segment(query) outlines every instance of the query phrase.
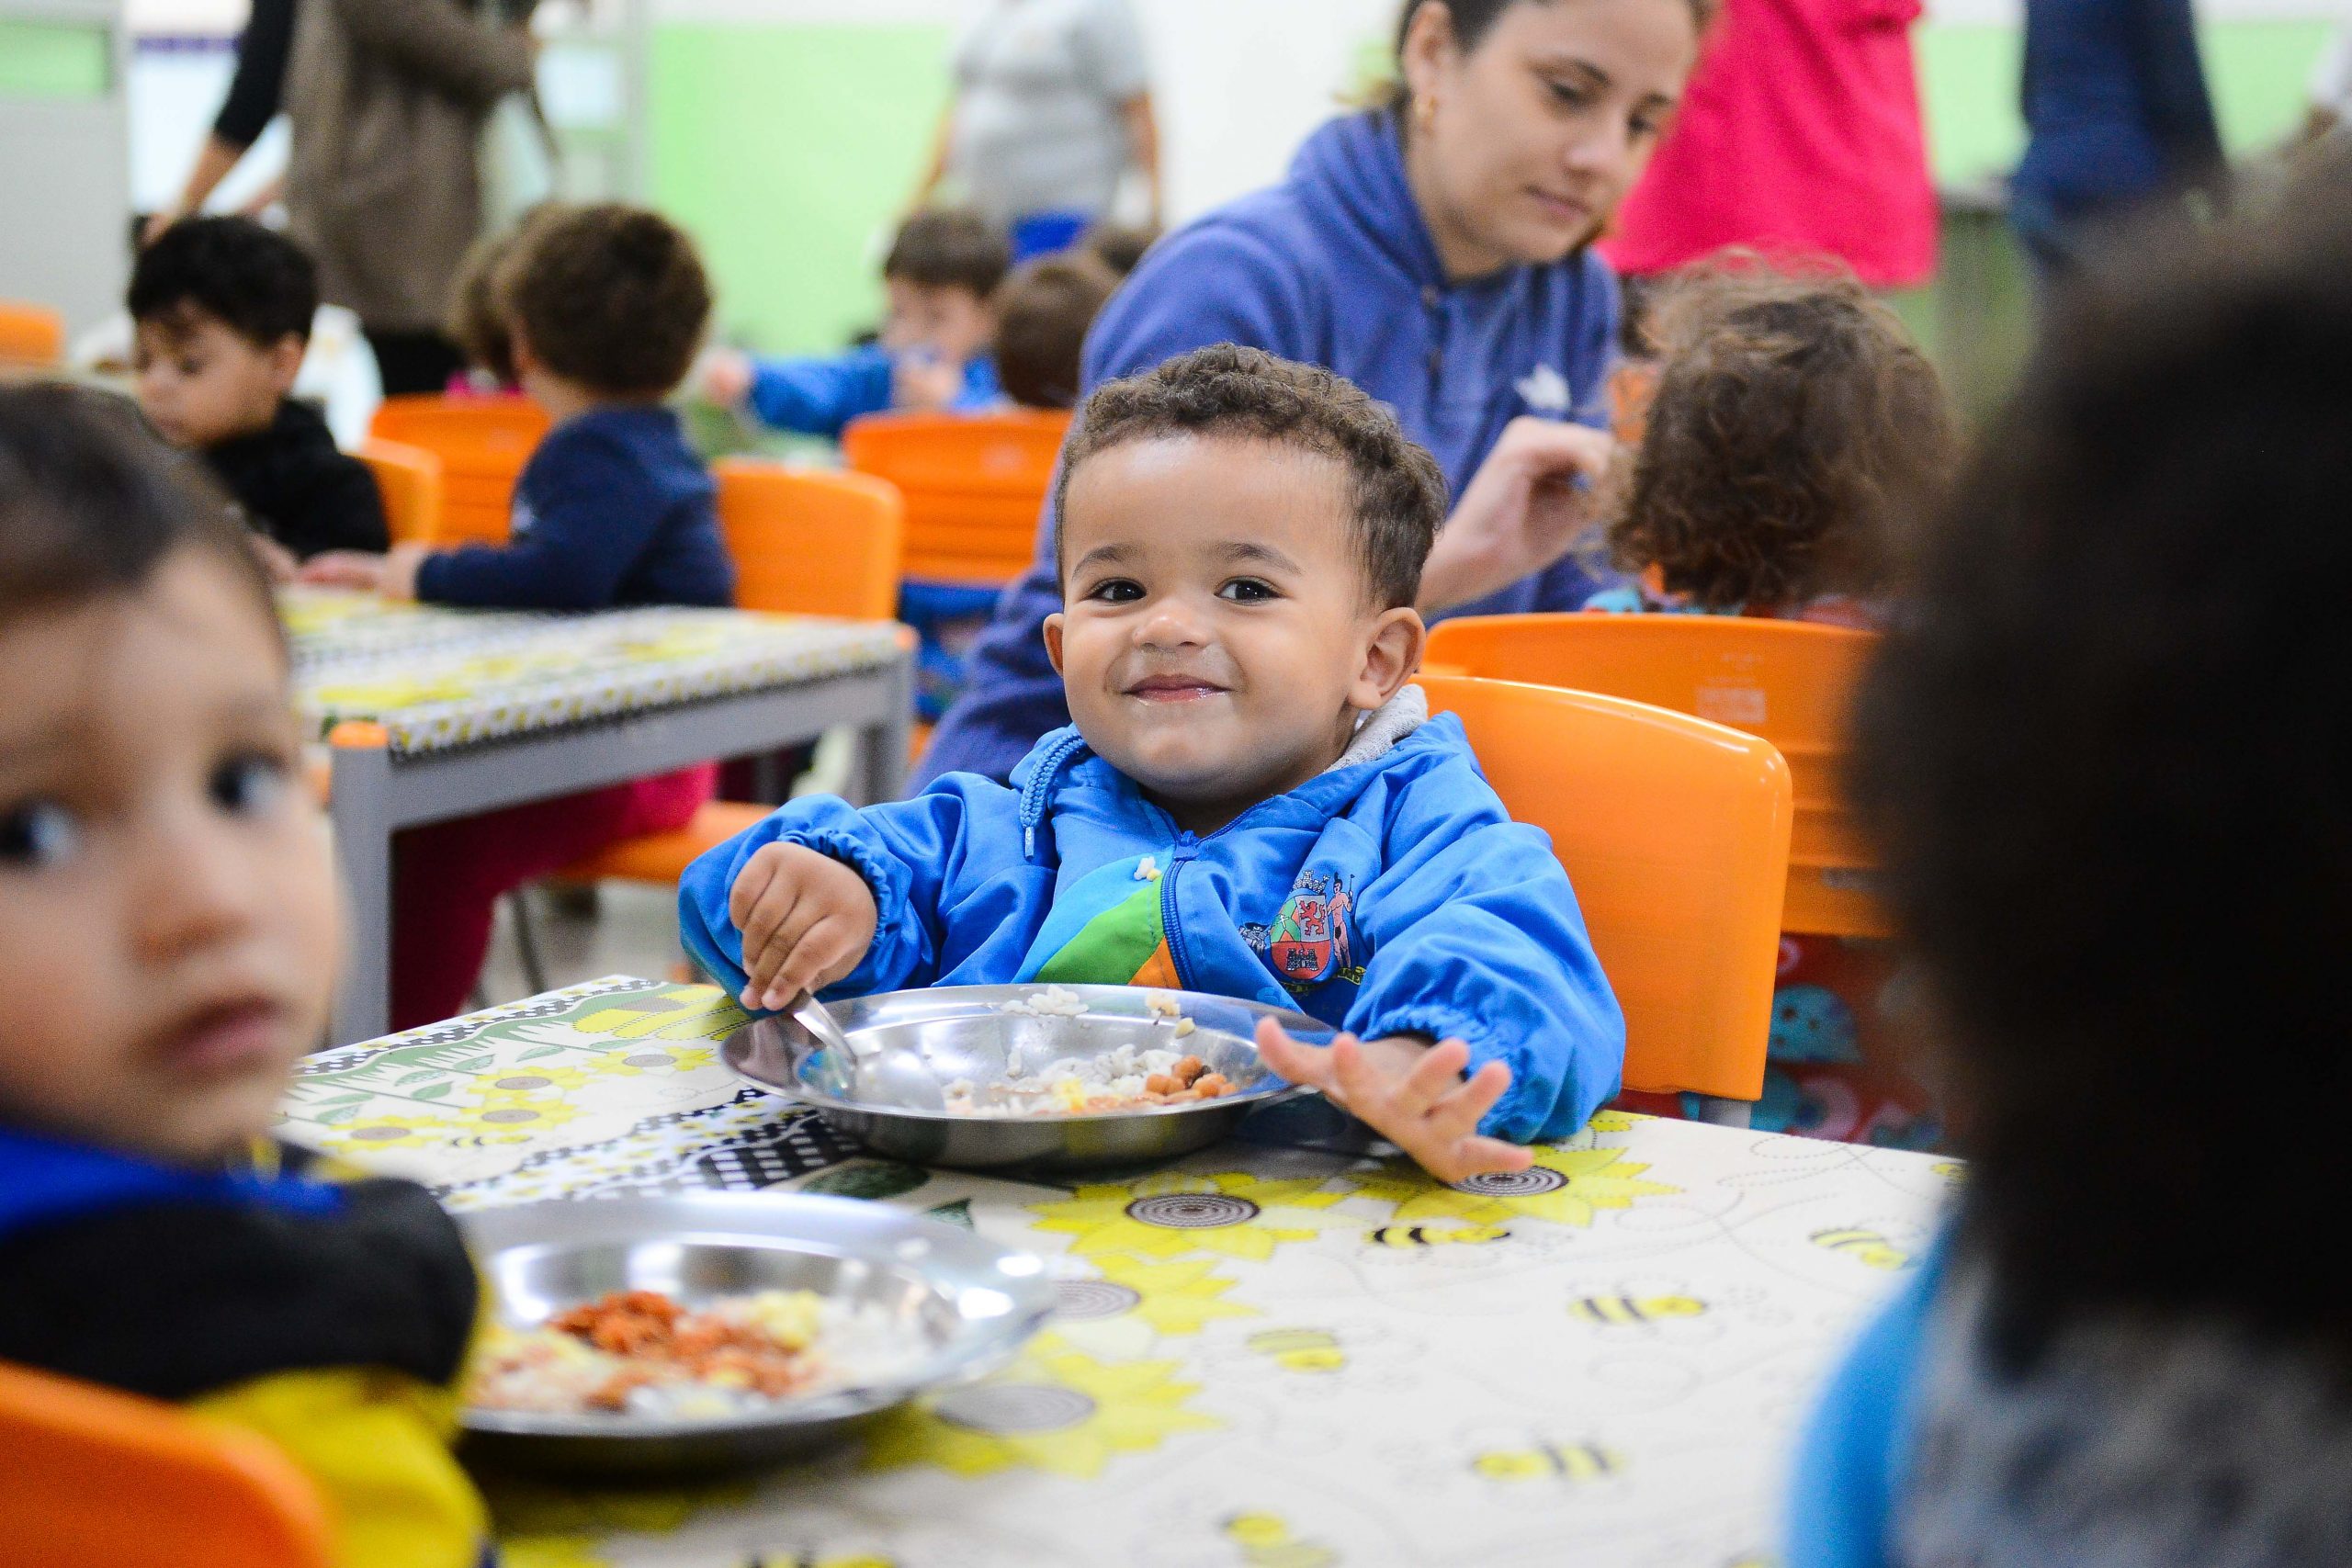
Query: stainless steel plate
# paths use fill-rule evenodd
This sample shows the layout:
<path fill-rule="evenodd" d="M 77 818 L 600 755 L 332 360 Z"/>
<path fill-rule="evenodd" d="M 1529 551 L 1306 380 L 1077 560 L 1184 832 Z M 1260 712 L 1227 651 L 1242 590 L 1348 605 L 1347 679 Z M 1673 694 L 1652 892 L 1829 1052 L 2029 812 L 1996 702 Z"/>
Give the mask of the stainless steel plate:
<path fill-rule="evenodd" d="M 829 1125 L 877 1151 L 913 1163 L 978 1169 L 1074 1170 L 1167 1160 L 1218 1141 L 1258 1108 L 1303 1091 L 1283 1082 L 1260 1061 L 1253 1038 L 1259 1020 L 1271 1018 L 1309 1043 L 1328 1043 L 1334 1032 L 1302 1013 L 1232 998 L 1114 986 L 1065 987 L 1088 1006 L 1080 1018 L 1045 1017 L 1005 1011 L 1005 1003 L 1033 999 L 1046 987 L 1017 985 L 897 991 L 828 1005 L 844 1034 L 874 1054 L 865 1061 L 842 1063 L 786 1016 L 763 1018 L 730 1037 L 723 1049 L 728 1065 L 756 1085 L 811 1105 Z M 1089 1058 L 1125 1044 L 1189 1051 L 1239 1087 L 1239 1093 L 1200 1103 L 1067 1116 L 1001 1117 L 910 1108 L 880 1089 L 912 1063 L 942 1085 L 965 1078 L 980 1087 L 1003 1081 L 1015 1047 L 1032 1070 L 1056 1058 Z M 1173 997 L 1196 1028 L 1182 1039 L 1148 1005 L 1154 997 Z M 885 1059 L 899 1064 L 894 1072 L 874 1070 Z"/>
<path fill-rule="evenodd" d="M 468 1408 L 463 1415 L 468 1455 L 494 1465 L 566 1474 L 640 1476 L 762 1462 L 828 1444 L 850 1423 L 924 1392 L 981 1375 L 1006 1362 L 1051 1314 L 1055 1295 L 1041 1259 L 994 1246 L 967 1232 L 876 1204 L 831 1197 L 748 1193 L 655 1196 L 548 1202 L 465 1213 L 460 1220 L 503 1323 L 523 1328 L 615 1290 L 657 1289 L 695 1308 L 718 1296 L 768 1289 L 808 1289 L 832 1299 L 880 1307 L 921 1349 L 887 1381 L 780 1403 L 752 1414 L 716 1420 L 673 1421 L 619 1416 L 562 1416 Z"/>

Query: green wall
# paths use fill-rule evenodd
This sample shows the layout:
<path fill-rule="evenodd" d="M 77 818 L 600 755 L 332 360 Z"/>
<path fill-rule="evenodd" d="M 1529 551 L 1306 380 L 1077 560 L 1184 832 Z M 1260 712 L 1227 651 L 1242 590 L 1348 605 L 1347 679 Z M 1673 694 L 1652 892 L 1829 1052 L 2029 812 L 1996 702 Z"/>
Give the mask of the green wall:
<path fill-rule="evenodd" d="M 111 75 L 108 32 L 101 26 L 62 22 L 0 20 L 0 96 L 96 98 L 107 93 Z"/>
<path fill-rule="evenodd" d="M 650 65 L 650 175 L 655 203 L 698 235 L 718 283 L 720 333 L 753 346 L 789 353 L 834 347 L 878 321 L 878 260 L 899 209 L 907 201 L 946 94 L 947 30 L 923 26 L 816 26 L 787 28 L 715 25 L 663 27 L 654 34 Z"/>
<path fill-rule="evenodd" d="M 650 175 L 654 200 L 700 237 L 720 287 L 720 333 L 754 347 L 784 352 L 827 350 L 876 321 L 881 305 L 876 272 L 887 232 L 911 187 L 945 94 L 949 29 L 933 25 L 674 25 L 656 29 L 651 55 Z M 1922 85 L 1936 173 L 1947 184 L 1979 180 L 2012 166 L 2023 142 L 2016 105 L 2018 42 L 2014 28 L 1930 25 L 1918 33 Z M 2204 52 L 2227 142 L 2244 152 L 2280 137 L 2301 116 L 2304 82 L 2328 29 L 2318 22 L 2235 22 L 2205 28 Z M 1954 316 L 1939 310 L 1947 335 Z"/>

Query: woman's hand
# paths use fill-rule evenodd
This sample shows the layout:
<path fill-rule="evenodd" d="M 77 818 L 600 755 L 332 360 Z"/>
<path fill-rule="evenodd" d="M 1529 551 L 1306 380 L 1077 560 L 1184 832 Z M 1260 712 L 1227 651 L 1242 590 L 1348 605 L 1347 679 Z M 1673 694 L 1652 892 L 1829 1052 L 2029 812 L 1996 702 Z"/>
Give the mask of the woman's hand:
<path fill-rule="evenodd" d="M 1478 1134 L 1476 1128 L 1511 1083 L 1510 1068 L 1492 1060 L 1465 1080 L 1462 1075 L 1470 1055 L 1466 1043 L 1452 1039 L 1431 1046 L 1406 1037 L 1361 1043 L 1354 1035 L 1341 1033 L 1329 1048 L 1311 1047 L 1295 1039 L 1271 1019 L 1261 1021 L 1256 1039 L 1263 1061 L 1284 1079 L 1315 1088 L 1396 1145 L 1440 1181 L 1453 1183 L 1479 1174 L 1516 1172 L 1529 1168 L 1533 1157 L 1525 1147 Z"/>
<path fill-rule="evenodd" d="M 804 990 L 813 993 L 850 974 L 871 947 L 878 924 L 877 902 L 863 876 L 849 865 L 805 846 L 770 843 L 750 856 L 729 893 L 729 918 L 741 936 L 742 962 L 748 982 L 739 998 L 745 1008 L 780 1010 Z"/>
<path fill-rule="evenodd" d="M 1435 612 L 1490 594 L 1551 565 L 1568 550 L 1591 515 L 1590 491 L 1601 484 L 1616 446 L 1610 434 L 1578 424 L 1522 416 L 1512 421 L 1471 480 L 1446 525 L 1440 533 L 1423 570 L 1419 608 Z"/>

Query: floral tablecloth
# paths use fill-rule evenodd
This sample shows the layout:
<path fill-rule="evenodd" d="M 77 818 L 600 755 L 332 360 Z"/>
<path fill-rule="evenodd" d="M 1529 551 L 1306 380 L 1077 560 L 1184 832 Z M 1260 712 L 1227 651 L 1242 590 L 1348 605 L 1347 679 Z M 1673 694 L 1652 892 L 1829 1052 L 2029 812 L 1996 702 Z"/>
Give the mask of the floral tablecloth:
<path fill-rule="evenodd" d="M 371 595 L 297 588 L 283 595 L 281 613 L 292 647 L 298 705 L 311 734 L 322 737 L 338 722 L 360 718 L 382 724 L 395 753 L 418 753 L 885 665 L 901 655 L 896 626 L 721 610 L 655 608 L 568 615 L 512 612 L 466 612 L 385 602 Z"/>
<path fill-rule="evenodd" d="M 1050 1258 L 1062 1313 L 1016 1365 L 987 1382 L 877 1420 L 852 1447 L 821 1461 L 692 1490 L 572 1492 L 492 1481 L 510 1562 L 521 1568 L 596 1564 L 955 1568 L 1135 1563 L 1148 1568 L 1326 1568 L 1396 1564 L 1761 1568 L 1786 1442 L 1816 1376 L 1860 1314 L 1912 1264 L 1959 1169 L 1933 1157 L 1607 1112 L 1521 1174 L 1445 1188 L 1399 1162 L 1234 1143 L 1166 1168 L 1056 1188 L 933 1172 L 861 1156 L 801 1112 L 740 1085 L 715 1054 L 741 1015 L 715 989 L 614 977 L 309 1060 L 287 1106 L 288 1134 L 353 1159 L 428 1180 L 458 1209 L 563 1196 L 778 1185 L 887 1200 Z"/>

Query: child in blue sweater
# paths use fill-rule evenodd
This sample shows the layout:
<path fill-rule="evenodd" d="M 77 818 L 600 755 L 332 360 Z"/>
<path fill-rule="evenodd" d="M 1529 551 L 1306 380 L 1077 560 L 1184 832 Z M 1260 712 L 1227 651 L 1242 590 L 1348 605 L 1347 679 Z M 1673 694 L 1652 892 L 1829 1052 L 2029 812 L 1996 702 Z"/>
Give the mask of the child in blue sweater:
<path fill-rule="evenodd" d="M 734 571 L 718 525 L 715 483 L 662 400 L 684 378 L 709 315 L 710 289 L 690 238 L 656 214 L 619 205 L 547 209 L 529 221 L 494 278 L 523 388 L 555 421 L 517 482 L 511 542 L 442 551 L 405 545 L 385 556 L 332 555 L 312 560 L 303 578 L 458 606 L 582 611 L 639 605 L 729 606 Z M 680 827 L 716 792 L 716 767 L 707 766 L 408 830 L 396 840 L 392 992 L 393 1026 L 403 1029 L 447 1018 L 463 1007 L 486 952 L 496 898 L 614 841 Z"/>
<path fill-rule="evenodd" d="M 1572 1134 L 1619 1086 L 1624 1030 L 1563 871 L 1540 830 L 1510 822 L 1451 716 L 1431 719 L 1413 675 L 1426 637 L 1413 595 L 1446 499 L 1442 474 L 1386 411 L 1340 378 L 1251 349 L 1219 344 L 1102 389 L 1085 405 L 1059 478 L 1061 609 L 1044 628 L 1076 723 L 1044 738 L 1006 786 L 975 774 L 949 774 L 915 799 L 857 811 L 830 797 L 797 801 L 695 863 L 681 886 L 681 924 L 691 952 L 753 1007 L 780 1008 L 803 987 L 852 995 L 934 984 L 1128 983 L 1209 991 L 1295 1007 L 1349 1032 L 1329 1048 L 1308 1048 L 1268 1024 L 1259 1044 L 1275 1070 L 1324 1090 L 1444 1180 L 1526 1167 L 1525 1141 Z"/>
<path fill-rule="evenodd" d="M 708 356 L 698 378 L 700 394 L 721 406 L 743 408 L 770 428 L 834 438 L 856 417 L 895 410 L 979 412 L 1001 400 L 995 364 L 989 351 L 995 321 L 992 299 L 1012 262 L 1001 232 L 968 210 L 944 209 L 918 212 L 899 228 L 883 266 L 888 313 L 878 343 L 838 355 L 803 357 L 756 357 L 729 349 Z"/>
<path fill-rule="evenodd" d="M 389 596 L 470 607 L 582 611 L 647 604 L 730 605 L 734 572 L 717 524 L 715 483 L 663 399 L 683 381 L 706 326 L 711 303 L 707 279 L 689 238 L 655 213 L 615 205 L 545 209 L 527 225 L 492 286 L 509 319 L 511 353 L 524 390 L 549 414 L 552 424 L 516 483 L 510 542 L 441 551 L 407 544 L 381 558 L 341 553 L 314 559 L 303 581 L 372 589 Z"/>

